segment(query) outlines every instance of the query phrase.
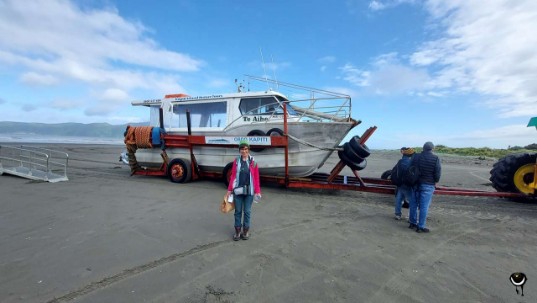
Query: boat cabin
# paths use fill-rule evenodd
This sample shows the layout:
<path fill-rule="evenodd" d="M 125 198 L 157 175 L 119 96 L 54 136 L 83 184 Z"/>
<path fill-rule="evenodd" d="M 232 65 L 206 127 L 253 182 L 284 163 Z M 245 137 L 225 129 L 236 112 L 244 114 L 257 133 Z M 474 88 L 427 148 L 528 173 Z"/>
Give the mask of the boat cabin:
<path fill-rule="evenodd" d="M 273 91 L 265 92 L 248 92 L 219 95 L 201 96 L 192 97 L 185 95 L 167 95 L 162 99 L 155 99 L 131 102 L 135 106 L 148 106 L 150 110 L 150 126 L 160 126 L 159 119 L 159 109 L 163 108 L 163 126 L 167 131 L 178 132 L 187 131 L 187 123 L 186 112 L 190 111 L 191 125 L 192 131 L 222 131 L 229 127 L 259 122 L 282 121 L 284 112 L 283 103 L 287 103 L 287 110 L 290 121 L 299 119 L 299 116 L 289 104 L 289 100 L 282 94 Z"/>

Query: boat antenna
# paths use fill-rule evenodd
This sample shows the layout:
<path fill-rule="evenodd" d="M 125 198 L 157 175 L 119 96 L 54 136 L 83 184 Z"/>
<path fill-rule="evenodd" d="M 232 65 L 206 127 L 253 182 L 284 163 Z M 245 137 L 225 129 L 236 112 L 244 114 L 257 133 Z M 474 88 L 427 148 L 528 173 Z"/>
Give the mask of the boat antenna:
<path fill-rule="evenodd" d="M 266 71 L 264 59 L 262 51 L 262 49 L 260 46 L 260 51 L 262 62 L 264 73 L 265 81 L 267 85 L 267 90 L 271 90 L 269 86 L 269 84 Z"/>
<path fill-rule="evenodd" d="M 276 90 L 279 90 L 279 84 L 276 77 L 275 70 L 276 70 L 272 54 L 271 53 L 272 68 L 274 80 L 276 83 Z"/>
<path fill-rule="evenodd" d="M 237 92 L 240 92 L 238 93 L 242 92 L 242 90 L 244 87 L 241 82 L 240 84 L 237 79 L 235 79 L 235 83 L 237 86 Z"/>

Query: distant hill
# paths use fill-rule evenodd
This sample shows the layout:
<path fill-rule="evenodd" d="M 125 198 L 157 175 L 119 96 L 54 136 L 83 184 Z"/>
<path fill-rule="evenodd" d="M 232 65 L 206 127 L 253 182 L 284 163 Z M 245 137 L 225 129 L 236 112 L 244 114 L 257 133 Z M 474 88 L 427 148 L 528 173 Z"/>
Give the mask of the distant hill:
<path fill-rule="evenodd" d="M 122 138 L 127 125 L 140 126 L 149 124 L 148 122 L 142 123 L 132 123 L 120 125 L 113 125 L 106 123 L 92 123 L 88 124 L 76 123 L 59 123 L 55 124 L 37 123 L 11 122 L 0 122 L 0 134 L 8 134 L 13 135 L 22 134 L 31 135 L 62 136 L 83 137 L 106 138 Z"/>

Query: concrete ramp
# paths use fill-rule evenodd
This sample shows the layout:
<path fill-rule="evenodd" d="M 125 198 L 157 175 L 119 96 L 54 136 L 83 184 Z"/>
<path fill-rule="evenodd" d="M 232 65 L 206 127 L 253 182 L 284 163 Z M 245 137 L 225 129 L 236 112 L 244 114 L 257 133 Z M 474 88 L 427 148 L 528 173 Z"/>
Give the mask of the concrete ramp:
<path fill-rule="evenodd" d="M 63 152 L 38 147 L 28 146 L 20 146 L 20 147 L 0 145 L 0 175 L 4 174 L 9 174 L 33 180 L 40 180 L 50 182 L 68 181 L 67 174 L 68 158 L 68 154 Z"/>

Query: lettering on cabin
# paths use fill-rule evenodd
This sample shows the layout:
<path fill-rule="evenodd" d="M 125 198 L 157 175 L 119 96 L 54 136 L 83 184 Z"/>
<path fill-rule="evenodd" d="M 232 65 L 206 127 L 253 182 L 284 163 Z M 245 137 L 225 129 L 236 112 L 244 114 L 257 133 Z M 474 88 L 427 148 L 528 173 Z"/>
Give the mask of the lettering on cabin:
<path fill-rule="evenodd" d="M 253 118 L 253 122 L 259 122 L 268 121 L 269 119 L 269 118 L 261 116 L 254 116 Z M 252 121 L 252 118 L 244 116 L 243 119 L 244 122 L 248 122 Z"/>

